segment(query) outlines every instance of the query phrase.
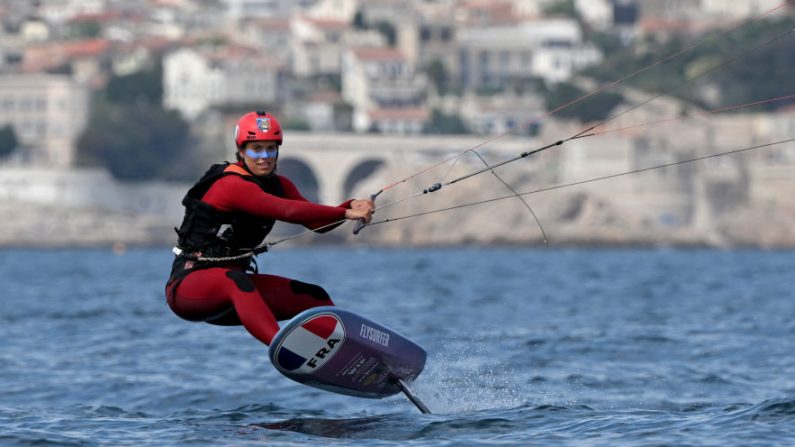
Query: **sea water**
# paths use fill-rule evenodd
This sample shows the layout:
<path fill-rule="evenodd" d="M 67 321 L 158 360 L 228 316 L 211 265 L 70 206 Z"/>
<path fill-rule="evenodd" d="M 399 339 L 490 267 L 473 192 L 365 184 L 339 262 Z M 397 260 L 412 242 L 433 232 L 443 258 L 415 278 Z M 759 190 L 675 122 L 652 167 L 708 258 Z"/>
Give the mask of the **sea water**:
<path fill-rule="evenodd" d="M 578 445 L 795 445 L 795 252 L 652 249 L 540 249 L 522 248 L 390 249 L 316 248 L 276 250 L 260 257 L 260 270 L 323 285 L 338 304 L 403 333 L 429 351 L 426 370 L 412 386 L 434 413 L 424 416 L 401 395 L 378 401 L 338 395 L 297 384 L 280 375 L 268 361 L 267 350 L 241 327 L 221 327 L 179 320 L 164 303 L 163 286 L 172 260 L 168 248 L 131 250 L 119 255 L 109 250 L 0 250 L 0 445 L 120 445 L 143 446 L 186 445 L 526 445 L 545 446 Z"/>

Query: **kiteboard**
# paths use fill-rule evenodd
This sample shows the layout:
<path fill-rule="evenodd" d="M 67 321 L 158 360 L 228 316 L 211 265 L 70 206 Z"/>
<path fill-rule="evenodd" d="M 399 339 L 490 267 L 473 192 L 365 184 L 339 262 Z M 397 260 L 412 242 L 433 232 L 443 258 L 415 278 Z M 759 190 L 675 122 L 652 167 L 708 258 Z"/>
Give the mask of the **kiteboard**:
<path fill-rule="evenodd" d="M 309 309 L 297 315 L 279 330 L 269 347 L 269 356 L 276 369 L 288 378 L 303 384 L 342 394 L 366 398 L 379 399 L 402 392 L 424 413 L 430 413 L 427 407 L 412 391 L 406 383 L 415 380 L 423 370 L 427 355 L 424 349 L 398 332 L 355 313 L 333 306 L 322 306 Z"/>

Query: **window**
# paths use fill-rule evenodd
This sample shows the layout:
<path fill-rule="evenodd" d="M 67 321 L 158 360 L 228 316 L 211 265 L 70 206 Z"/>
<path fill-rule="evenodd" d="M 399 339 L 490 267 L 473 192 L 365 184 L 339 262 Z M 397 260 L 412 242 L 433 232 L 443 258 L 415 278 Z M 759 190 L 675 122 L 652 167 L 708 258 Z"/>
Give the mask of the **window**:
<path fill-rule="evenodd" d="M 459 52 L 459 75 L 460 81 L 464 87 L 468 86 L 469 82 L 469 52 L 465 49 L 461 49 Z"/>
<path fill-rule="evenodd" d="M 490 56 L 487 51 L 481 51 L 479 55 L 479 60 L 480 78 L 481 84 L 487 84 L 491 82 L 491 71 L 489 66 Z"/>
<path fill-rule="evenodd" d="M 488 52 L 484 50 L 482 50 L 479 54 L 479 62 L 481 66 L 482 67 L 488 65 L 489 61 L 489 56 L 490 56 Z"/>
<path fill-rule="evenodd" d="M 501 51 L 500 54 L 500 62 L 501 70 L 504 72 L 508 71 L 510 64 L 511 56 L 510 58 L 510 53 L 507 51 Z"/>
<path fill-rule="evenodd" d="M 451 29 L 447 27 L 445 27 L 441 29 L 440 38 L 442 42 L 449 42 L 451 39 Z"/>
<path fill-rule="evenodd" d="M 420 29 L 420 41 L 423 42 L 427 42 L 431 40 L 431 30 L 426 26 L 422 26 Z"/>
<path fill-rule="evenodd" d="M 527 67 L 531 64 L 532 56 L 532 52 L 528 50 L 524 50 L 522 53 L 521 57 L 522 61 L 522 65 L 523 67 Z"/>

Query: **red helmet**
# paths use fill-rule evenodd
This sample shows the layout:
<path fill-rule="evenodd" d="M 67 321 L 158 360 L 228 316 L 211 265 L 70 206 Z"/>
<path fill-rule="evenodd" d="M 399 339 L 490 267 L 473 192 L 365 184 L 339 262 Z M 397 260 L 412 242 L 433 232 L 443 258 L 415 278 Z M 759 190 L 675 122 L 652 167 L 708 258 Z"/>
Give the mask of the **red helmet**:
<path fill-rule="evenodd" d="M 242 148 L 245 143 L 249 141 L 275 141 L 281 146 L 283 139 L 282 129 L 279 122 L 273 115 L 263 111 L 257 111 L 245 114 L 238 120 L 235 130 L 235 142 L 238 148 Z"/>

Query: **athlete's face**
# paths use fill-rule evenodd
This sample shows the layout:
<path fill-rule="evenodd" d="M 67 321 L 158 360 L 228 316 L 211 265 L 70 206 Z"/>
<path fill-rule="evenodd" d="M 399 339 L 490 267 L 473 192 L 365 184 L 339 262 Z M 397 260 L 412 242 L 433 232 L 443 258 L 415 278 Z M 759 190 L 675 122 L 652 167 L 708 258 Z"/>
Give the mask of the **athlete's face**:
<path fill-rule="evenodd" d="M 249 170 L 256 176 L 266 176 L 272 173 L 276 167 L 278 155 L 278 143 L 274 141 L 255 141 L 251 142 L 247 142 L 239 152 Z"/>

